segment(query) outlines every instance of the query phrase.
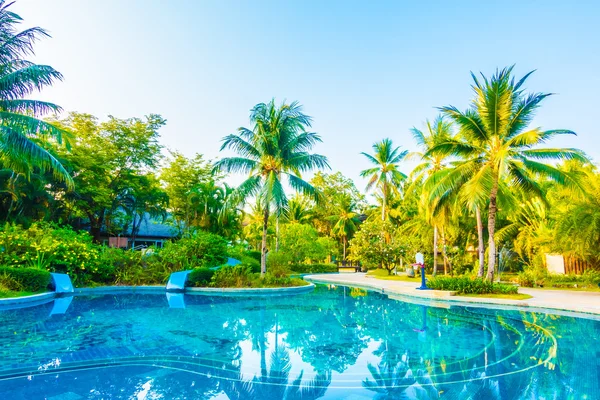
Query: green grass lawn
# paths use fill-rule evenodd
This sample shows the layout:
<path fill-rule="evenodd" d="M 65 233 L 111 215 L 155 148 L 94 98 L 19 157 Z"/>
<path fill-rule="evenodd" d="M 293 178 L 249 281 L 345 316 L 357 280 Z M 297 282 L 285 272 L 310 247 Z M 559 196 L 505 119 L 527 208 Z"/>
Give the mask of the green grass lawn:
<path fill-rule="evenodd" d="M 483 298 L 500 299 L 523 300 L 529 299 L 533 297 L 533 296 L 526 294 L 522 294 L 518 293 L 520 294 L 466 294 L 456 295 L 459 297 L 468 297 Z"/>
<path fill-rule="evenodd" d="M 421 279 L 418 275 L 412 278 L 411 278 L 404 274 L 398 275 L 389 275 L 386 269 L 376 269 L 374 270 L 370 270 L 367 272 L 367 276 L 372 277 L 377 279 L 388 280 L 402 281 L 409 282 L 413 282 L 420 283 Z"/>

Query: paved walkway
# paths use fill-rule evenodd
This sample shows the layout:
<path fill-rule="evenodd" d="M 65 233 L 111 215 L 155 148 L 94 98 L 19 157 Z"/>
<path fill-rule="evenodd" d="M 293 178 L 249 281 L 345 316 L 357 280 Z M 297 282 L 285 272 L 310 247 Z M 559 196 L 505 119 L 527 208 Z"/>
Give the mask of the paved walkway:
<path fill-rule="evenodd" d="M 420 282 L 409 282 L 377 279 L 362 273 L 342 273 L 338 274 L 318 274 L 303 276 L 307 281 L 336 284 L 379 290 L 389 295 L 406 301 L 429 304 L 442 307 L 448 307 L 452 305 L 479 306 L 489 308 L 506 308 L 507 305 L 512 307 L 527 309 L 527 311 L 535 311 L 530 308 L 543 309 L 552 309 L 553 313 L 572 316 L 573 312 L 595 314 L 587 316 L 589 318 L 600 319 L 600 292 L 585 292 L 523 288 L 519 288 L 519 293 L 531 295 L 532 299 L 518 300 L 457 296 L 453 292 L 433 290 L 425 291 L 416 290 L 416 287 L 420 286 Z"/>

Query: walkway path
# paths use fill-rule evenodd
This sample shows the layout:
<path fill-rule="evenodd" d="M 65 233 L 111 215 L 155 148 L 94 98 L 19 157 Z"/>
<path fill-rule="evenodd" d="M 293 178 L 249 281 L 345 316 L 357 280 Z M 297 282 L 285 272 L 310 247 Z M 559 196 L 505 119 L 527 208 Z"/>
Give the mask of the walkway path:
<path fill-rule="evenodd" d="M 305 279 L 312 282 L 338 284 L 379 290 L 393 297 L 398 295 L 405 301 L 424 303 L 445 307 L 452 305 L 478 306 L 489 308 L 504 308 L 508 305 L 518 308 L 525 308 L 529 311 L 535 311 L 530 308 L 545 309 L 552 309 L 555 314 L 570 315 L 574 312 L 594 314 L 596 315 L 587 317 L 600 319 L 600 292 L 584 292 L 557 290 L 548 290 L 524 288 L 519 288 L 519 293 L 531 295 L 532 299 L 518 300 L 457 296 L 453 292 L 433 290 L 427 291 L 416 290 L 416 287 L 420 286 L 420 282 L 411 282 L 376 279 L 363 273 L 341 273 L 339 274 L 319 274 L 303 276 Z"/>

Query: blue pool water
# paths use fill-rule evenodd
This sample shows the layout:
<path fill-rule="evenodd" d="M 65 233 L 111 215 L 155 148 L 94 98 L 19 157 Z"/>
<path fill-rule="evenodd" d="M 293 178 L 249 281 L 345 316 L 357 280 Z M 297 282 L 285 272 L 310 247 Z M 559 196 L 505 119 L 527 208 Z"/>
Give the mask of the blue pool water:
<path fill-rule="evenodd" d="M 183 295 L 169 298 L 164 295 L 103 295 L 68 298 L 58 305 L 52 303 L 16 310 L 0 309 L 0 399 L 53 400 L 102 399 L 404 399 L 600 399 L 600 320 L 539 313 L 461 307 L 439 308 L 390 299 L 386 295 L 357 289 L 321 285 L 311 293 L 273 297 Z"/>

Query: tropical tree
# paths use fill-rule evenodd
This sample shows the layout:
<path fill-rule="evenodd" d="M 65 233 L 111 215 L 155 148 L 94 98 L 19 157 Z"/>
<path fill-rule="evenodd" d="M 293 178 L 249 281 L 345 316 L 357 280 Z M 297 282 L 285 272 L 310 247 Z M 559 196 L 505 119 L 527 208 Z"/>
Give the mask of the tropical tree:
<path fill-rule="evenodd" d="M 341 238 L 343 247 L 343 262 L 345 265 L 346 259 L 346 249 L 348 241 L 357 231 L 361 222 L 359 216 L 357 209 L 357 205 L 350 196 L 343 196 L 338 199 L 335 210 L 335 214 L 329 217 L 334 224 L 331 232 L 337 237 Z"/>
<path fill-rule="evenodd" d="M 472 106 L 463 112 L 452 106 L 441 107 L 443 114 L 453 121 L 459 129 L 458 137 L 447 140 L 434 146 L 425 154 L 442 154 L 461 158 L 444 177 L 440 179 L 433 193 L 437 197 L 451 189 L 463 187 L 463 194 L 474 204 L 482 204 L 487 198 L 489 202 L 488 215 L 489 252 L 487 279 L 493 280 L 496 257 L 495 229 L 498 204 L 499 186 L 504 179 L 515 190 L 520 190 L 532 196 L 544 197 L 538 180 L 549 179 L 557 183 L 579 188 L 576 178 L 543 161 L 578 159 L 585 160 L 584 155 L 578 149 L 536 148 L 541 144 L 558 135 L 568 134 L 575 135 L 573 131 L 562 129 L 545 131 L 539 128 L 527 128 L 540 104 L 551 93 L 524 93 L 522 86 L 533 71 L 528 73 L 516 83 L 512 75 L 513 66 L 497 72 L 489 79 L 482 74 L 481 80 L 472 74 L 475 95 Z"/>
<path fill-rule="evenodd" d="M 452 124 L 439 115 L 433 122 L 426 120 L 426 131 L 424 132 L 414 127 L 411 130 L 413 137 L 421 151 L 413 152 L 407 155 L 407 159 L 416 158 L 421 162 L 411 171 L 411 178 L 413 183 L 409 186 L 409 190 L 414 190 L 414 186 L 419 186 L 429 177 L 445 168 L 449 159 L 445 154 L 439 153 L 431 154 L 427 152 L 436 145 L 444 142 L 452 137 Z M 433 227 L 433 276 L 437 273 L 438 241 L 440 224 L 446 219 L 442 217 L 449 213 L 439 212 L 439 210 L 447 211 L 447 199 L 443 198 L 434 199 L 432 203 L 426 193 L 422 193 L 420 204 L 422 211 L 426 215 L 426 219 Z"/>
<path fill-rule="evenodd" d="M 69 204 L 73 218 L 84 218 L 89 221 L 90 231 L 96 242 L 100 242 L 100 236 L 103 229 L 110 231 L 114 216 L 123 212 L 128 206 L 129 195 L 135 190 L 140 191 L 139 185 L 143 183 L 149 185 L 151 181 L 141 182 L 139 176 L 157 167 L 160 159 L 162 146 L 158 142 L 159 130 L 166 122 L 161 116 L 152 114 L 142 119 L 138 118 L 120 119 L 110 117 L 108 121 L 99 123 L 96 118 L 88 114 L 71 113 L 68 118 L 55 123 L 71 132 L 74 138 L 70 151 L 57 150 L 61 159 L 74 176 L 75 189 L 64 195 L 64 200 Z"/>
<path fill-rule="evenodd" d="M 549 201 L 553 209 L 552 215 L 554 231 L 554 249 L 559 251 L 566 255 L 598 264 L 600 260 L 600 249 L 598 245 L 600 241 L 600 175 L 594 165 L 577 165 L 578 163 L 571 162 L 561 168 L 574 173 L 583 174 L 582 181 L 586 189 L 585 193 L 578 193 L 564 188 L 556 187 L 549 191 Z"/>
<path fill-rule="evenodd" d="M 215 178 L 211 175 L 212 165 L 208 162 L 204 160 L 202 155 L 197 154 L 192 158 L 188 158 L 177 152 L 171 152 L 167 164 L 160 172 L 160 178 L 163 184 L 169 199 L 169 212 L 175 226 L 179 228 L 180 234 L 184 234 L 190 227 L 195 213 L 193 209 L 195 198 L 193 194 L 198 190 L 196 189 L 203 186 Z"/>
<path fill-rule="evenodd" d="M 406 253 L 407 248 L 405 239 L 399 235 L 395 228 L 389 220 L 381 220 L 377 218 L 369 219 L 360 226 L 361 228 L 350 242 L 350 258 L 355 261 L 359 261 L 365 265 L 370 267 L 377 266 L 386 269 L 389 275 L 397 267 L 402 264 L 402 260 Z"/>
<path fill-rule="evenodd" d="M 400 147 L 394 148 L 391 139 L 386 138 L 380 142 L 376 142 L 372 147 L 375 154 L 371 155 L 364 152 L 360 153 L 365 156 L 374 167 L 366 169 L 360 173 L 361 177 L 370 178 L 367 187 L 367 192 L 376 186 L 381 190 L 382 198 L 382 220 L 386 219 L 386 201 L 391 191 L 397 190 L 397 189 L 407 177 L 399 169 L 399 164 L 407 155 L 409 151 L 400 151 Z"/>
<path fill-rule="evenodd" d="M 317 171 L 310 182 L 322 194 L 323 202 L 317 207 L 313 207 L 312 211 L 313 217 L 311 222 L 319 232 L 320 234 L 335 237 L 332 231 L 333 226 L 336 222 L 331 220 L 331 216 L 337 214 L 337 208 L 341 199 L 347 197 L 351 199 L 351 202 L 355 203 L 358 211 L 362 212 L 366 205 L 365 196 L 356 187 L 352 180 L 344 176 L 339 172 L 328 174 Z"/>
<path fill-rule="evenodd" d="M 34 43 L 40 38 L 49 37 L 46 31 L 38 27 L 31 28 L 21 31 L 16 28 L 22 21 L 21 17 L 8 9 L 13 3 L 0 0 L 0 160 L 5 167 L 29 177 L 32 167 L 52 171 L 56 179 L 62 180 L 72 187 L 72 181 L 68 173 L 59 161 L 43 147 L 42 142 L 50 138 L 61 144 L 65 132 L 40 118 L 61 111 L 60 107 L 52 103 L 29 99 L 32 94 L 62 79 L 62 75 L 50 66 L 38 65 L 24 59 L 24 57 L 34 54 Z"/>
<path fill-rule="evenodd" d="M 286 214 L 284 217 L 285 222 L 290 223 L 295 223 L 299 224 L 310 223 L 313 217 L 313 213 L 312 206 L 310 200 L 304 197 L 297 195 L 290 200 L 288 204 L 288 209 Z"/>
<path fill-rule="evenodd" d="M 302 107 L 296 102 L 277 106 L 272 99 L 270 102 L 257 104 L 251 111 L 250 120 L 254 125 L 251 130 L 243 127 L 238 129 L 238 133 L 229 135 L 224 138 L 221 150 L 230 149 L 238 153 L 238 157 L 224 158 L 215 164 L 215 171 L 248 173 L 248 177 L 236 190 L 232 201 L 242 202 L 249 197 L 256 197 L 264 206 L 264 211 L 261 255 L 261 275 L 266 274 L 267 235 L 269 216 L 272 208 L 277 217 L 287 210 L 288 200 L 283 185 L 283 178 L 287 176 L 287 182 L 291 188 L 316 201 L 320 201 L 318 190 L 301 178 L 300 173 L 315 169 L 330 168 L 325 156 L 308 153 L 321 139 L 318 134 L 306 131 L 311 125 L 311 118 L 302 112 Z"/>

